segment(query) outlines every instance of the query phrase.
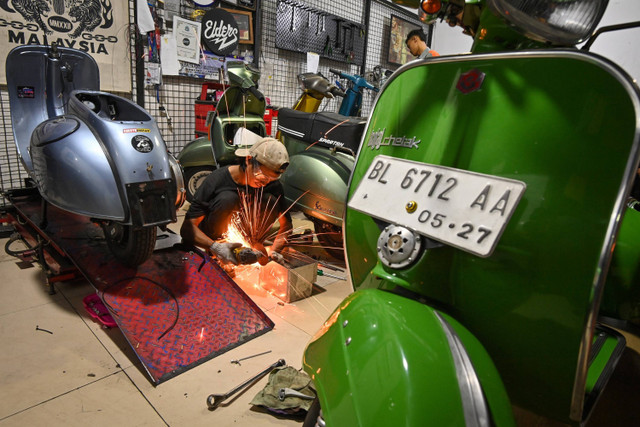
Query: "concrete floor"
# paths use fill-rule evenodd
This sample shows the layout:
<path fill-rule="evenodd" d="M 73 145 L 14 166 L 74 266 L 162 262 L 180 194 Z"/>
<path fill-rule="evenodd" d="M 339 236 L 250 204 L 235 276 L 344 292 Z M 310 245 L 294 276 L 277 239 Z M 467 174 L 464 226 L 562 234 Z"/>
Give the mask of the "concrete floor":
<path fill-rule="evenodd" d="M 297 369 L 301 368 L 303 350 L 310 339 L 342 299 L 352 291 L 348 282 L 326 277 L 317 277 L 317 290 L 311 297 L 289 304 L 251 284 L 239 284 L 276 325 L 273 330 L 209 361 L 156 386 L 152 384 L 141 363 L 119 330 L 102 328 L 87 314 L 81 300 L 96 291 L 88 282 L 81 280 L 56 284 L 56 295 L 49 295 L 45 279 L 39 267 L 20 268 L 18 260 L 1 251 L 0 256 L 0 344 L 0 426 L 190 426 L 210 425 L 237 426 L 301 425 L 303 420 L 278 416 L 248 404 L 267 383 L 266 377 L 225 405 L 209 412 L 205 401 L 209 394 L 227 392 L 281 358 Z M 233 365 L 230 361 L 267 351 L 272 352 Z M 3 249 L 7 239 L 0 239 L 0 244 Z M 305 225 L 295 220 L 294 226 Z M 180 222 L 171 227 L 178 230 Z M 326 270 L 337 275 L 347 274 Z"/>
<path fill-rule="evenodd" d="M 241 286 L 275 323 L 273 330 L 157 386 L 152 384 L 137 357 L 118 329 L 104 329 L 91 319 L 82 306 L 82 298 L 94 292 L 93 286 L 82 280 L 58 283 L 56 295 L 49 295 L 41 270 L 36 266 L 21 268 L 17 260 L 1 251 L 0 256 L 0 345 L 0 426 L 198 426 L 202 425 L 239 426 L 301 425 L 301 419 L 278 416 L 249 404 L 253 396 L 267 384 L 264 378 L 227 404 L 212 411 L 207 410 L 206 397 L 213 393 L 225 393 L 282 357 L 291 367 L 300 368 L 305 346 L 337 304 L 352 291 L 348 282 L 326 277 L 318 277 L 319 292 L 301 301 L 285 304 L 272 295 L 250 284 Z M 640 425 L 639 397 L 640 381 L 640 339 L 628 335 L 629 346 L 588 426 L 625 426 Z M 556 426 L 560 424 L 516 410 L 519 426 Z M 234 365 L 231 360 L 266 351 L 272 352 Z M 0 239 L 2 247 L 8 239 Z"/>

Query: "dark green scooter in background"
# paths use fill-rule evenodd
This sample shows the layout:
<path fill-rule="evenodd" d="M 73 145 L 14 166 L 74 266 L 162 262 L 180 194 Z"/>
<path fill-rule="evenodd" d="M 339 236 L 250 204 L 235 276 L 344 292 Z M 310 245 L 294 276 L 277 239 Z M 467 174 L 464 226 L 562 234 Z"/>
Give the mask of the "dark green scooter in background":
<path fill-rule="evenodd" d="M 229 81 L 229 86 L 220 98 L 218 102 L 212 118 L 208 118 L 209 134 L 189 142 L 178 155 L 178 160 L 184 169 L 187 201 L 191 201 L 195 192 L 202 182 L 212 171 L 218 167 L 238 162 L 235 151 L 238 147 L 234 142 L 237 130 L 243 128 L 263 137 L 267 135 L 264 119 L 266 104 L 264 95 L 258 90 L 257 85 L 261 74 L 256 68 L 241 61 L 231 61 L 226 63 L 226 71 Z"/>
<path fill-rule="evenodd" d="M 463 26 L 475 38 L 472 55 L 446 56 L 410 62 L 393 74 L 378 97 L 369 118 L 350 184 L 344 224 L 346 258 L 355 292 L 342 302 L 305 349 L 303 368 L 314 379 L 319 399 L 306 422 L 332 426 L 514 426 L 513 406 L 565 423 L 584 425 L 626 346 L 624 336 L 598 321 L 604 317 L 638 325 L 640 304 L 640 213 L 627 207 L 640 156 L 640 92 L 630 77 L 619 67 L 603 57 L 573 48 L 593 32 L 607 5 L 607 0 L 459 0 L 422 2 L 426 12 Z M 418 8 L 418 0 L 397 2 Z"/>

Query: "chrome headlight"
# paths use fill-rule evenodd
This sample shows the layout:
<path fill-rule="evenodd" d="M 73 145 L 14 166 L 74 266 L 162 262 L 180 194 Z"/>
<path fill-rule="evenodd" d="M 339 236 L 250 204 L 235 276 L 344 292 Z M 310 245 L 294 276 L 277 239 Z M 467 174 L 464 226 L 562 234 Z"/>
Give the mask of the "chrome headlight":
<path fill-rule="evenodd" d="M 526 34 L 530 38 L 558 45 L 566 45 L 573 46 L 585 40 L 593 31 L 600 20 L 608 3 L 608 0 L 487 0 L 490 7 L 508 21 Z"/>

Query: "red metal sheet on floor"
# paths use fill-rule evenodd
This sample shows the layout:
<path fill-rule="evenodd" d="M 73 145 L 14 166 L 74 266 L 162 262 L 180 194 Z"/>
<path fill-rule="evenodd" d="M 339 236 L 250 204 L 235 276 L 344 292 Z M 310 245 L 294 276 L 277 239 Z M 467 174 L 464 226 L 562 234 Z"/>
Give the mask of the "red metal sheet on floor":
<path fill-rule="evenodd" d="M 274 324 L 216 263 L 207 256 L 186 250 L 177 246 L 154 252 L 151 258 L 136 268 L 128 268 L 118 263 L 109 252 L 101 229 L 87 219 L 49 206 L 46 235 L 60 247 L 96 289 L 155 384 L 171 378 L 212 358 L 271 330 Z M 39 196 L 12 198 L 13 206 L 35 226 L 38 222 L 40 214 Z"/>

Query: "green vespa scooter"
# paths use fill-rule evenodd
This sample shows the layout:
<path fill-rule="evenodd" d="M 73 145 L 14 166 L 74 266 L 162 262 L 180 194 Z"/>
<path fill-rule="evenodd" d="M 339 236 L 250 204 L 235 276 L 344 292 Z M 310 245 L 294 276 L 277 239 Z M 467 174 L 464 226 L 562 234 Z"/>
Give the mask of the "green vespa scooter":
<path fill-rule="evenodd" d="M 598 321 L 605 283 L 620 290 L 617 297 L 636 295 L 623 311 L 604 300 L 608 315 L 632 318 L 639 308 L 640 213 L 627 208 L 630 187 L 637 173 L 640 154 L 640 92 L 624 70 L 602 57 L 572 48 L 593 33 L 608 1 L 496 0 L 423 1 L 424 12 L 444 18 L 474 36 L 473 55 L 440 57 L 410 62 L 393 74 L 378 97 L 367 124 L 350 183 L 344 223 L 345 251 L 354 293 L 342 301 L 305 349 L 303 367 L 314 380 L 319 399 L 307 418 L 308 425 L 349 426 L 514 426 L 513 405 L 538 415 L 572 424 L 585 424 L 625 346 L 625 337 Z M 418 7 L 418 1 L 401 1 L 406 5 Z"/>
<path fill-rule="evenodd" d="M 256 88 L 261 74 L 256 68 L 241 61 L 229 61 L 226 66 L 226 70 L 229 80 L 229 86 L 220 98 L 217 104 L 216 109 L 208 120 L 209 126 L 209 134 L 189 142 L 178 155 L 178 160 L 184 169 L 187 201 L 191 201 L 195 192 L 205 178 L 215 169 L 223 165 L 231 164 L 238 161 L 234 151 L 239 147 L 234 143 L 238 129 L 245 128 L 253 133 L 263 137 L 267 135 L 264 120 L 266 104 L 264 95 Z"/>

